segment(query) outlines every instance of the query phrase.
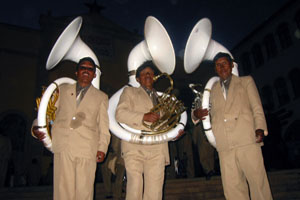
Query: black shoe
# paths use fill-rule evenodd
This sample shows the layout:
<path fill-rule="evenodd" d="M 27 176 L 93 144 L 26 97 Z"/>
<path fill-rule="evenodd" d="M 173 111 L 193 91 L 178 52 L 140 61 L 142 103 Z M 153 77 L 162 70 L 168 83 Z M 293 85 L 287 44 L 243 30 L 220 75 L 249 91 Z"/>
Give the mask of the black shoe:
<path fill-rule="evenodd" d="M 213 175 L 214 175 L 214 171 L 211 171 L 209 172 L 205 175 L 206 179 L 206 180 L 210 180 Z"/>

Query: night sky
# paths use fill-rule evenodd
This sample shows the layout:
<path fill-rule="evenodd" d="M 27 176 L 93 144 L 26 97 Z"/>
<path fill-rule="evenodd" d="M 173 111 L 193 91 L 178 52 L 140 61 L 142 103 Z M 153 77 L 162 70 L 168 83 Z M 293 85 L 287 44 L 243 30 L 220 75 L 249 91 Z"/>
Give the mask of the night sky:
<path fill-rule="evenodd" d="M 203 17 L 207 17 L 212 21 L 213 29 L 213 33 L 212 38 L 223 45 L 230 50 L 240 41 L 265 20 L 283 6 L 289 0 L 97 0 L 97 4 L 106 7 L 102 11 L 102 15 L 110 19 L 116 23 L 131 31 L 136 30 L 142 34 L 145 20 L 147 16 L 152 15 L 159 19 L 169 33 L 175 49 L 176 54 L 181 55 L 189 35 L 195 24 Z M 38 21 L 40 14 L 45 14 L 50 11 L 53 16 L 77 16 L 88 12 L 88 8 L 85 3 L 93 4 L 95 0 L 2 0 L 0 4 L 0 22 L 37 29 L 39 28 Z"/>

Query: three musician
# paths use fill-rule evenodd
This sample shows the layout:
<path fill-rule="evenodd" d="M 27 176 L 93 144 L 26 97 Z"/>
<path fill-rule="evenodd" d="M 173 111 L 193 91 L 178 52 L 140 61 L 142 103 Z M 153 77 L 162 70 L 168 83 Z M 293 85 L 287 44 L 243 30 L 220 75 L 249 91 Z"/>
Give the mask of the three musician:
<path fill-rule="evenodd" d="M 267 129 L 262 108 L 257 90 L 252 77 L 241 78 L 231 75 L 233 64 L 230 54 L 220 53 L 214 59 L 216 71 L 221 80 L 220 84 L 214 84 L 211 96 L 212 107 L 211 111 L 198 109 L 193 112 L 193 116 L 201 120 L 210 113 L 212 117 L 212 127 L 216 136 L 217 149 L 219 154 L 222 178 L 225 196 L 229 199 L 248 199 L 248 191 L 247 180 L 250 187 L 251 199 L 272 199 L 269 185 L 263 163 L 260 146 Z M 52 135 L 54 159 L 54 199 L 93 199 L 93 185 L 95 177 L 96 163 L 104 160 L 110 140 L 109 123 L 107 112 L 108 106 L 108 96 L 90 84 L 95 77 L 96 64 L 91 57 L 84 57 L 78 63 L 76 71 L 77 83 L 72 85 L 64 85 L 59 87 L 60 94 L 57 106 L 57 117 L 52 128 Z M 160 200 L 163 196 L 163 188 L 165 173 L 165 166 L 170 164 L 168 145 L 166 141 L 153 144 L 139 144 L 121 140 L 121 154 L 125 163 L 127 181 L 126 200 Z M 135 79 L 141 85 L 137 87 L 126 87 L 120 96 L 115 115 L 117 122 L 125 124 L 133 129 L 151 131 L 142 122 L 150 124 L 158 121 L 161 117 L 161 113 L 149 111 L 157 104 L 159 96 L 153 86 L 156 67 L 152 61 L 144 61 L 136 70 Z M 35 127 L 32 132 L 40 141 L 45 138 L 44 134 Z M 179 130 L 175 140 L 182 136 L 184 130 Z"/>

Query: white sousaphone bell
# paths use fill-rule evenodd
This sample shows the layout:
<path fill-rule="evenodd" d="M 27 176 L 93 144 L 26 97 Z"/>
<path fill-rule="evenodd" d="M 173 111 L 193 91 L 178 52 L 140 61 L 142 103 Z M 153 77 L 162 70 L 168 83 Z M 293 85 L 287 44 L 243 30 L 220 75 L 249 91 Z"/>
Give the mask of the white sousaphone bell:
<path fill-rule="evenodd" d="M 199 20 L 191 32 L 186 45 L 184 56 L 184 68 L 187 73 L 191 73 L 197 69 L 197 68 L 203 60 L 212 60 L 217 53 L 222 52 L 228 53 L 232 56 L 230 52 L 223 46 L 219 43 L 211 39 L 212 29 L 212 24 L 208 18 L 204 18 Z M 212 77 L 207 83 L 203 92 L 202 107 L 204 109 L 209 109 L 209 105 L 210 91 L 215 82 L 219 81 L 219 77 Z M 212 146 L 216 147 L 216 141 L 211 128 L 210 116 L 208 115 L 205 120 L 202 121 L 205 133 L 208 140 Z M 238 71 L 236 62 L 233 67 L 232 74 L 238 76 Z"/>
<path fill-rule="evenodd" d="M 153 16 L 149 16 L 146 20 L 144 28 L 144 32 L 145 40 L 142 41 L 133 48 L 128 58 L 128 72 L 135 71 L 142 64 L 146 61 L 152 60 L 162 73 L 172 74 L 175 68 L 175 55 L 172 43 L 167 32 L 161 23 Z M 164 133 L 152 135 L 142 135 L 142 130 L 137 130 L 130 127 L 124 124 L 118 123 L 115 118 L 115 114 L 117 105 L 119 101 L 120 96 L 125 87 L 129 86 L 125 86 L 119 90 L 110 98 L 108 111 L 110 124 L 109 127 L 112 133 L 121 139 L 132 143 L 147 144 L 154 144 L 166 142 L 175 138 L 177 135 L 180 129 L 184 129 L 187 119 L 187 115 L 184 111 L 180 116 L 180 121 L 178 125 L 174 128 Z M 140 84 L 135 80 L 135 74 L 129 74 L 129 81 L 128 85 L 135 87 L 139 87 Z"/>
<path fill-rule="evenodd" d="M 99 66 L 99 62 L 96 56 L 93 52 L 80 38 L 79 33 L 82 23 L 82 17 L 79 16 L 72 21 L 65 29 L 56 42 L 51 51 L 48 57 L 46 65 L 46 69 L 49 70 L 55 67 L 60 61 L 67 60 L 73 61 L 78 63 L 81 58 L 86 57 L 91 57 L 94 61 L 97 66 L 96 71 L 96 76 L 92 82 L 93 86 L 99 89 L 100 85 L 100 79 L 101 71 L 97 68 L 101 66 Z M 74 79 L 63 77 L 56 80 L 48 86 L 42 97 L 39 108 L 38 113 L 37 122 L 39 127 L 39 131 L 44 132 L 46 137 L 43 141 L 44 145 L 48 150 L 52 151 L 52 141 L 47 129 L 47 119 L 46 121 L 47 106 L 52 95 L 59 85 L 67 83 L 72 84 L 76 82 Z"/>

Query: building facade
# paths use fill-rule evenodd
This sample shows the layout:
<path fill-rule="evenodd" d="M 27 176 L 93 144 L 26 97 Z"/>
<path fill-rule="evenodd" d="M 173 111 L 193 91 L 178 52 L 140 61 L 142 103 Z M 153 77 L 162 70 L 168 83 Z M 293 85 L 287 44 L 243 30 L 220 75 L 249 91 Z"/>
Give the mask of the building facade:
<path fill-rule="evenodd" d="M 277 158 L 275 156 L 282 156 L 286 158 L 281 160 L 291 167 L 300 167 L 300 72 L 300 65 L 298 62 L 298 58 L 300 50 L 300 1 L 292 0 L 286 3 L 286 5 L 273 15 L 246 37 L 231 51 L 239 65 L 239 69 L 240 75 L 251 75 L 254 79 L 258 87 L 262 100 L 268 123 L 269 133 L 269 139 L 266 138 L 265 153 L 266 151 L 265 159 Z M 277 154 L 271 150 L 272 147 L 278 151 Z"/>

